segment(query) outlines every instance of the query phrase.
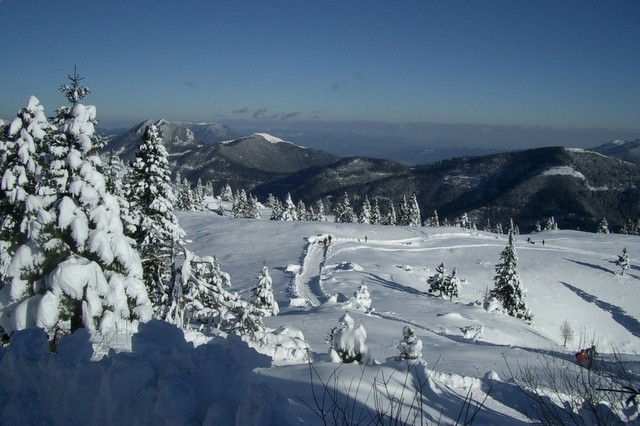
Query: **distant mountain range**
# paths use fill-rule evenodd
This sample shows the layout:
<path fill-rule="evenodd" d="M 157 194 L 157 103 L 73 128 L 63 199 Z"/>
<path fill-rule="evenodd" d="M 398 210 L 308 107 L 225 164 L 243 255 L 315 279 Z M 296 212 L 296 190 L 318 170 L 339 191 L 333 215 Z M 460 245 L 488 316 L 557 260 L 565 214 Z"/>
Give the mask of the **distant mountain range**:
<path fill-rule="evenodd" d="M 169 153 L 172 166 L 194 184 L 199 177 L 204 181 L 212 180 L 217 189 L 228 183 L 234 188 L 242 188 L 264 199 L 270 193 L 282 198 L 288 193 L 308 204 L 322 198 L 327 206 L 345 192 L 350 194 L 357 209 L 364 196 L 379 198 L 383 211 L 391 200 L 397 204 L 403 195 L 417 194 L 424 218 L 437 209 L 440 217 L 452 220 L 465 213 L 481 227 L 488 221 L 493 224 L 514 219 L 524 232 L 531 230 L 537 221 L 553 216 L 561 228 L 595 230 L 599 221 L 604 217 L 615 231 L 627 220 L 636 221 L 640 216 L 640 144 L 640 140 L 629 142 L 615 141 L 590 150 L 550 147 L 470 157 L 460 157 L 412 167 L 389 160 L 360 157 L 341 158 L 323 151 L 303 147 L 265 133 L 258 133 L 239 138 L 228 127 L 217 124 L 196 124 L 161 120 L 156 122 Z M 117 151 L 125 159 L 133 159 L 144 128 L 152 122 L 146 121 L 112 140 L 105 149 Z"/>
<path fill-rule="evenodd" d="M 616 140 L 602 145 L 592 149 L 591 150 L 602 154 L 638 164 L 640 164 L 640 138 L 632 141 L 626 141 Z"/>

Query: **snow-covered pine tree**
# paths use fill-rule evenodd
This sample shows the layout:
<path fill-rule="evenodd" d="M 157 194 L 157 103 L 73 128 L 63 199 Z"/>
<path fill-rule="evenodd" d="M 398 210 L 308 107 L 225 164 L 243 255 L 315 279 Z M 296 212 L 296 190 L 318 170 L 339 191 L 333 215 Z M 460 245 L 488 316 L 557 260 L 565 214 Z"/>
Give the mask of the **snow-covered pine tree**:
<path fill-rule="evenodd" d="M 410 213 L 409 206 L 406 195 L 403 195 L 399 205 L 399 209 L 397 215 L 397 225 L 402 226 L 408 226 L 410 221 Z"/>
<path fill-rule="evenodd" d="M 459 227 L 465 229 L 471 229 L 471 226 L 470 221 L 466 212 L 456 220 L 456 227 Z"/>
<path fill-rule="evenodd" d="M 547 230 L 558 230 L 558 226 L 553 216 L 550 216 L 547 221 L 544 229 Z"/>
<path fill-rule="evenodd" d="M 265 203 L 265 206 L 271 209 L 273 209 L 276 204 L 276 199 L 272 193 L 269 193 L 267 199 Z"/>
<path fill-rule="evenodd" d="M 201 177 L 199 177 L 194 191 L 195 193 L 196 198 L 198 198 L 201 202 L 203 201 L 206 194 L 205 193 L 205 187 L 204 185 Z"/>
<path fill-rule="evenodd" d="M 328 343 L 330 344 L 329 355 L 332 362 L 342 363 L 361 362 L 365 360 L 368 352 L 366 341 L 367 333 L 362 324 L 356 328 L 353 318 L 346 312 L 338 321 L 339 325 L 331 330 L 328 336 Z"/>
<path fill-rule="evenodd" d="M 378 198 L 376 197 L 375 196 L 371 204 L 371 208 L 370 223 L 373 225 L 381 225 L 382 223 L 382 218 L 380 210 Z"/>
<path fill-rule="evenodd" d="M 231 187 L 228 182 L 222 190 L 220 197 L 221 200 L 227 202 L 231 202 L 233 201 L 234 195 Z"/>
<path fill-rule="evenodd" d="M 334 211 L 335 218 L 335 222 L 340 223 L 353 223 L 357 222 L 357 217 L 351 205 L 349 197 L 346 191 L 336 205 Z"/>
<path fill-rule="evenodd" d="M 173 192 L 175 196 L 175 202 L 173 203 L 173 207 L 175 210 L 184 211 L 189 210 L 189 206 L 191 202 L 191 198 L 189 193 L 191 189 L 183 182 L 187 179 L 182 177 L 179 172 L 176 172 L 176 177 L 173 189 Z"/>
<path fill-rule="evenodd" d="M 435 274 L 428 278 L 427 282 L 429 286 L 428 292 L 430 293 L 438 291 L 441 298 L 445 289 L 447 277 L 446 273 L 446 269 L 444 263 L 441 263 L 436 269 L 436 274 Z"/>
<path fill-rule="evenodd" d="M 24 222 L 27 210 L 25 203 L 28 196 L 35 193 L 36 184 L 42 175 L 42 165 L 45 148 L 45 140 L 47 133 L 52 131 L 52 127 L 46 119 L 43 108 L 36 97 L 32 96 L 29 100 L 27 106 L 21 109 L 7 130 L 6 140 L 2 144 L 2 166 L 0 204 L 1 221 L 0 235 L 7 234 L 15 245 L 23 242 L 27 235 L 27 230 Z"/>
<path fill-rule="evenodd" d="M 235 293 L 230 292 L 224 288 L 230 285 L 230 278 L 228 274 L 222 271 L 216 257 L 201 257 L 184 248 L 184 259 L 173 292 L 167 316 L 168 321 L 183 327 L 191 323 L 196 323 L 216 328 L 228 333 L 234 333 L 252 339 L 256 339 L 256 334 L 265 330 L 261 320 L 265 313 Z"/>
<path fill-rule="evenodd" d="M 309 218 L 307 214 L 307 209 L 305 204 L 300 198 L 296 204 L 296 213 L 298 220 L 302 221 L 309 220 Z"/>
<path fill-rule="evenodd" d="M 521 319 L 527 322 L 532 322 L 533 316 L 527 307 L 524 299 L 526 295 L 526 290 L 522 284 L 516 268 L 518 259 L 513 240 L 513 234 L 510 233 L 507 245 L 500 255 L 501 261 L 495 266 L 496 274 L 494 279 L 495 285 L 490 293 L 501 303 L 507 314 L 516 318 Z"/>
<path fill-rule="evenodd" d="M 120 157 L 112 150 L 106 158 L 104 170 L 105 182 L 108 191 L 117 198 L 120 208 L 121 218 L 123 225 L 125 235 L 132 236 L 136 229 L 135 220 L 131 213 L 130 204 L 127 198 L 129 191 L 129 170 Z"/>
<path fill-rule="evenodd" d="M 200 178 L 199 178 L 196 186 L 193 190 L 193 204 L 192 211 L 204 211 L 204 187 Z"/>
<path fill-rule="evenodd" d="M 213 182 L 209 180 L 205 185 L 205 196 L 212 197 L 214 196 L 214 193 Z"/>
<path fill-rule="evenodd" d="M 256 197 L 250 194 L 249 193 L 247 200 L 247 210 L 246 217 L 252 219 L 259 219 L 261 218 L 261 214 L 259 209 L 259 205 L 258 201 Z"/>
<path fill-rule="evenodd" d="M 408 226 L 417 227 L 421 226 L 421 214 L 416 194 L 413 194 L 408 202 Z"/>
<path fill-rule="evenodd" d="M 393 226 L 397 225 L 397 218 L 394 205 L 392 201 L 390 199 L 389 204 L 388 212 L 384 221 L 384 225 Z"/>
<path fill-rule="evenodd" d="M 609 226 L 607 221 L 606 218 L 602 218 L 598 224 L 597 233 L 601 233 L 608 234 L 610 233 Z"/>
<path fill-rule="evenodd" d="M 430 227 L 436 227 L 440 226 L 440 222 L 438 216 L 437 210 L 434 210 L 432 214 L 426 222 L 426 225 Z"/>
<path fill-rule="evenodd" d="M 242 190 L 236 192 L 235 196 L 232 203 L 232 213 L 234 218 L 247 218 L 248 202 L 247 195 L 244 189 L 240 189 Z"/>
<path fill-rule="evenodd" d="M 404 326 L 402 331 L 403 337 L 399 342 L 398 349 L 400 352 L 399 358 L 405 360 L 411 360 L 418 359 L 422 357 L 422 351 L 423 345 L 421 340 L 416 337 L 415 332 L 411 326 Z"/>
<path fill-rule="evenodd" d="M 0 136 L 0 164 L 2 172 L 0 180 L 0 288 L 4 283 L 4 276 L 16 248 L 27 240 L 28 236 L 27 222 L 27 199 L 29 195 L 35 194 L 37 181 L 42 177 L 42 164 L 44 160 L 45 142 L 48 133 L 52 132 L 52 127 L 46 118 L 44 110 L 37 98 L 32 96 L 29 100 L 27 106 L 21 109 L 10 126 L 3 126 Z"/>
<path fill-rule="evenodd" d="M 202 199 L 198 199 L 194 192 L 188 179 L 184 177 L 181 184 L 178 185 L 177 194 L 177 198 L 176 209 L 186 211 L 199 211 L 203 210 Z"/>
<path fill-rule="evenodd" d="M 168 154 L 160 137 L 156 125 L 152 124 L 145 131 L 130 172 L 128 181 L 129 199 L 136 229 L 133 235 L 143 262 L 144 279 L 156 316 L 164 319 L 174 283 L 176 272 L 175 260 L 180 240 L 186 236 L 173 212 L 174 195 L 171 183 Z"/>
<path fill-rule="evenodd" d="M 319 199 L 316 204 L 316 221 L 325 221 L 326 219 L 325 214 L 324 205 L 321 199 Z"/>
<path fill-rule="evenodd" d="M 290 193 L 287 194 L 283 208 L 278 220 L 287 221 L 294 221 L 298 220 L 297 212 L 296 207 L 293 202 Z"/>
<path fill-rule="evenodd" d="M 59 87 L 72 105 L 59 108 L 53 123 L 58 127 L 48 135 L 49 154 L 43 168 L 44 177 L 37 182 L 35 194 L 28 195 L 28 240 L 17 248 L 7 271 L 8 280 L 0 291 L 1 326 L 7 334 L 28 327 L 37 326 L 45 329 L 54 343 L 63 335 L 83 326 L 91 332 L 112 333 L 122 322 L 136 318 L 145 321 L 151 318 L 152 309 L 142 278 L 142 267 L 138 253 L 124 234 L 117 199 L 107 191 L 100 160 L 97 152 L 102 143 L 95 133 L 96 108 L 78 103 L 89 91 L 80 85 L 82 78 L 75 73 L 69 76 L 71 83 Z"/>
<path fill-rule="evenodd" d="M 275 299 L 272 285 L 272 281 L 267 266 L 263 265 L 260 272 L 256 286 L 251 289 L 253 298 L 252 301 L 254 305 L 265 313 L 265 316 L 276 316 L 279 312 L 279 307 L 277 302 Z"/>
<path fill-rule="evenodd" d="M 359 223 L 366 224 L 371 224 L 371 204 L 367 196 L 365 194 L 365 198 L 362 204 L 361 211 L 359 217 Z"/>
<path fill-rule="evenodd" d="M 626 248 L 627 247 L 623 248 L 622 254 L 618 256 L 618 258 L 615 264 L 621 268 L 621 275 L 625 275 L 624 274 L 630 267 L 630 258 Z"/>
<path fill-rule="evenodd" d="M 307 220 L 312 221 L 318 221 L 318 216 L 313 206 L 311 205 L 310 205 L 307 210 L 306 214 Z"/>
<path fill-rule="evenodd" d="M 453 297 L 458 297 L 459 293 L 460 280 L 458 279 L 456 268 L 453 268 L 451 275 L 446 276 L 442 292 L 446 296 L 448 296 L 451 301 Z"/>
<path fill-rule="evenodd" d="M 281 200 L 275 199 L 274 202 L 272 209 L 272 213 L 270 219 L 271 220 L 281 220 L 282 215 L 284 211 L 284 207 L 280 201 Z"/>

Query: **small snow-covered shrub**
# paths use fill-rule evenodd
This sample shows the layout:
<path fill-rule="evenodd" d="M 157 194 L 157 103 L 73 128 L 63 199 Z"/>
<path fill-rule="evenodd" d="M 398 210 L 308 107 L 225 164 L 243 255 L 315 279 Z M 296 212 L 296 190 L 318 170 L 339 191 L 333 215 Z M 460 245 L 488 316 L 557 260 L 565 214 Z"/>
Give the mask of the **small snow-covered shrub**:
<path fill-rule="evenodd" d="M 272 360 L 279 363 L 303 363 L 308 362 L 310 349 L 303 333 L 298 329 L 288 326 L 282 325 L 276 331 L 270 330 L 261 333 L 257 333 L 257 340 L 246 342 L 260 353 L 271 356 Z"/>
<path fill-rule="evenodd" d="M 346 312 L 339 320 L 339 325 L 333 328 L 329 334 L 328 339 L 330 346 L 329 355 L 331 362 L 341 363 L 362 362 L 366 357 L 368 350 L 365 340 L 367 336 L 366 330 L 362 324 L 356 327 L 353 318 Z"/>
<path fill-rule="evenodd" d="M 366 312 L 370 312 L 374 309 L 371 308 L 371 297 L 366 284 L 363 281 L 353 295 L 346 304 L 345 307 L 350 307 Z"/>
<path fill-rule="evenodd" d="M 463 334 L 463 339 L 473 340 L 475 341 L 484 339 L 484 325 L 475 326 L 477 325 L 472 325 L 461 328 L 460 329 Z"/>
<path fill-rule="evenodd" d="M 417 359 L 422 357 L 422 349 L 423 345 L 421 340 L 416 337 L 415 332 L 412 327 L 408 326 L 404 326 L 402 331 L 403 337 L 400 341 L 398 348 L 400 352 L 399 358 L 404 359 Z"/>

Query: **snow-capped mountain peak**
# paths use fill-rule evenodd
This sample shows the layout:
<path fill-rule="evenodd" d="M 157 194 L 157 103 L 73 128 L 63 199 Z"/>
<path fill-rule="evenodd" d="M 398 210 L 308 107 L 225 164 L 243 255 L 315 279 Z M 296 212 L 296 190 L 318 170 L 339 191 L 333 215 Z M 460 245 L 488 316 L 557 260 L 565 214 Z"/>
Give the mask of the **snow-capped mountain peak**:
<path fill-rule="evenodd" d="M 255 133 L 250 136 L 254 137 L 253 136 L 261 137 L 269 142 L 274 143 L 288 142 L 281 139 L 279 138 L 274 136 L 267 133 Z"/>

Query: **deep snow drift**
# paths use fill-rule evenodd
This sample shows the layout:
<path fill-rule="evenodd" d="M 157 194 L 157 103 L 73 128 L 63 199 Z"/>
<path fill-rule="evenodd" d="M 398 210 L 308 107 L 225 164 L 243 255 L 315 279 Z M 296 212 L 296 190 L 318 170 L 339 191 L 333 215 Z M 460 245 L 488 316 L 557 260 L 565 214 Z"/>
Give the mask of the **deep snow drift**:
<path fill-rule="evenodd" d="M 639 237 L 562 231 L 517 236 L 518 271 L 528 294 L 525 300 L 534 315 L 533 326 L 498 312 L 488 312 L 482 307 L 483 292 L 493 287 L 494 268 L 507 242 L 507 236 L 454 228 L 405 228 L 319 222 L 279 222 L 221 217 L 211 212 L 186 212 L 177 214 L 189 240 L 188 248 L 201 256 L 217 255 L 223 270 L 230 274 L 233 290 L 248 298 L 264 262 L 269 267 L 280 315 L 264 319 L 267 326 L 281 331 L 268 337 L 270 345 L 256 345 L 261 355 L 232 335 L 226 340 L 193 329 L 184 334 L 173 326 L 153 322 L 94 343 L 92 356 L 87 335 L 80 332 L 69 339 L 54 356 L 46 353 L 46 337 L 30 329 L 15 336 L 10 347 L 0 351 L 0 424 L 243 424 L 322 423 L 314 411 L 322 411 L 322 404 L 313 398 L 322 395 L 322 381 L 341 402 L 351 397 L 353 422 L 367 413 L 364 405 L 376 410 L 376 399 L 387 407 L 402 400 L 402 418 L 409 423 L 448 424 L 456 420 L 467 396 L 484 404 L 474 424 L 528 424 L 530 408 L 524 395 L 509 381 L 509 366 L 535 364 L 542 357 L 552 357 L 572 368 L 573 352 L 595 343 L 605 363 L 614 351 L 626 360 L 629 370 L 637 370 L 640 359 L 640 268 L 637 257 L 640 252 Z M 366 330 L 367 362 L 360 365 L 330 363 L 327 335 L 345 313 Z M 455 267 L 461 280 L 460 297 L 450 301 L 429 294 L 427 280 L 442 262 L 450 272 Z M 404 327 L 410 325 L 423 344 L 421 361 L 397 360 Z M 626 246 L 631 256 L 631 269 L 622 276 L 614 261 Z M 576 334 L 564 349 L 560 328 L 566 320 Z M 371 297 L 365 308 L 353 294 L 364 283 Z M 333 238 L 325 248 L 323 241 L 328 234 Z M 310 347 L 305 353 L 302 336 Z"/>

